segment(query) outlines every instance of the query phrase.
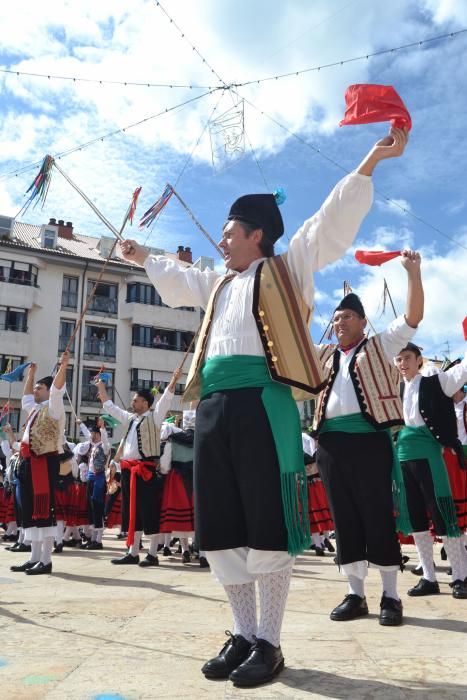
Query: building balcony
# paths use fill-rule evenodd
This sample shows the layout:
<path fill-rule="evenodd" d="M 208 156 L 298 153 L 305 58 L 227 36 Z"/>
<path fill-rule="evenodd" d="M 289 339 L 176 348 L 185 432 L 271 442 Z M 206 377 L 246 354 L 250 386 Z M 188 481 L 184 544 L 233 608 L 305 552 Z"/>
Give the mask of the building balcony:
<path fill-rule="evenodd" d="M 0 294 L 1 304 L 7 306 L 18 307 L 29 310 L 36 306 L 40 306 L 39 301 L 40 290 L 37 286 L 18 283 L 12 283 L 0 280 Z"/>
<path fill-rule="evenodd" d="M 117 298 L 111 298 L 107 296 L 95 294 L 92 298 L 87 309 L 87 313 L 98 315 L 103 315 L 117 317 L 118 311 L 118 302 Z"/>
<path fill-rule="evenodd" d="M 86 385 L 82 385 L 81 390 L 81 404 L 87 406 L 94 406 L 96 407 L 101 405 L 101 402 L 97 395 L 97 387 L 91 383 Z M 114 390 L 112 386 L 106 388 L 109 397 L 113 402 L 114 398 Z"/>
<path fill-rule="evenodd" d="M 16 284 L 26 286 L 30 286 L 37 287 L 37 273 L 27 271 L 11 269 L 4 272 L 0 274 L 0 282 L 3 282 L 11 284 Z"/>
<path fill-rule="evenodd" d="M 171 308 L 162 306 L 132 302 L 120 302 L 119 318 L 122 320 L 130 320 L 132 324 L 156 326 L 168 329 L 178 329 L 192 332 L 196 332 L 200 321 L 199 311 L 188 311 L 184 309 Z"/>
<path fill-rule="evenodd" d="M 99 339 L 92 339 L 85 339 L 84 344 L 84 353 L 83 355 L 84 359 L 97 359 L 108 362 L 116 362 L 116 345 L 115 341 L 110 341 Z"/>

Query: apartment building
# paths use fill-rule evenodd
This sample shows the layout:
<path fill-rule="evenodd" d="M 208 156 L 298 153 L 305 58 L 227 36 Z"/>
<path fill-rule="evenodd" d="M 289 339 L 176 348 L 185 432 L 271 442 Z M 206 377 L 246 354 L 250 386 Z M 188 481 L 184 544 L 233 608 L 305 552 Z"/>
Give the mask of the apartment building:
<path fill-rule="evenodd" d="M 140 266 L 129 264 L 118 256 L 118 250 L 112 257 L 85 312 L 84 319 L 71 346 L 71 358 L 67 382 L 69 399 L 65 398 L 67 417 L 67 433 L 72 439 L 79 435 L 72 409 L 83 420 L 92 420 L 98 414 L 100 405 L 93 379 L 102 366 L 112 376 L 108 391 L 118 405 L 127 407 L 135 389 L 159 386 L 163 391 L 174 369 L 179 366 L 200 324 L 201 312 L 199 308 L 184 307 L 173 309 L 165 305 Z M 28 361 L 38 363 L 37 376 L 51 374 L 60 355 L 67 345 L 115 239 L 104 236 L 98 238 L 77 233 L 72 223 L 54 219 L 43 225 L 33 225 L 0 216 L 0 372 L 4 372 L 11 357 L 13 367 Z M 0 406 L 4 406 L 11 390 L 11 422 L 17 430 L 26 417 L 21 411 L 22 382 L 9 384 L 0 380 Z M 174 254 L 151 248 L 152 253 L 169 255 L 184 265 L 214 269 L 214 259 L 202 256 L 193 263 L 191 249 L 180 245 Z M 173 407 L 174 411 L 181 411 L 181 397 L 192 355 L 185 362 L 185 373 L 178 384 Z M 115 441 L 121 436 L 122 429 L 114 430 Z"/>

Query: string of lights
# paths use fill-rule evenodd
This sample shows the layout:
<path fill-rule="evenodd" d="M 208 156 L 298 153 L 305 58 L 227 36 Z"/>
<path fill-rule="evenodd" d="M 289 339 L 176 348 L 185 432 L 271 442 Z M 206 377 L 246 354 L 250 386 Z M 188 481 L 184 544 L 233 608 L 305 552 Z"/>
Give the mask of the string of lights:
<path fill-rule="evenodd" d="M 237 88 L 299 76 L 312 72 L 319 72 L 326 69 L 342 66 L 351 63 L 415 48 L 419 48 L 428 44 L 454 38 L 467 33 L 467 28 L 398 46 L 379 50 L 374 52 L 311 67 L 265 77 L 227 84 L 209 64 L 197 48 L 193 45 L 182 31 L 158 1 L 157 4 L 188 43 L 219 81 L 222 85 L 182 84 L 174 82 L 170 83 L 161 83 L 138 80 L 115 80 L 58 75 L 45 73 L 30 72 L 4 68 L 0 68 L 0 73 L 14 75 L 18 77 L 30 77 L 44 79 L 51 81 L 56 80 L 68 81 L 74 83 L 88 83 L 103 86 L 107 85 L 127 87 L 163 88 L 176 89 L 197 89 L 208 90 L 224 88 Z"/>
<path fill-rule="evenodd" d="M 125 133 L 135 127 L 176 110 L 180 110 L 189 104 L 198 101 L 207 96 L 225 88 L 218 87 L 171 107 L 168 107 L 155 114 L 151 115 L 131 124 L 116 129 L 99 136 L 86 142 L 72 147 L 53 155 L 53 157 L 58 160 L 78 151 L 81 151 L 99 142 L 102 142 L 116 135 Z M 0 175 L 0 180 L 6 180 L 24 173 L 30 170 L 35 169 L 41 165 L 42 160 L 24 165 L 20 168 Z"/>

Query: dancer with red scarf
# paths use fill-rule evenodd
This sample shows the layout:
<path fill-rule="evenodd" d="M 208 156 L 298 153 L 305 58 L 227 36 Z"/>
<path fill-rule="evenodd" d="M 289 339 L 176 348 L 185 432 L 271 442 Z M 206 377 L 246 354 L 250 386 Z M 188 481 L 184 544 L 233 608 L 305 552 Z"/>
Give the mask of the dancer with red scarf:
<path fill-rule="evenodd" d="M 154 396 L 149 389 L 141 389 L 135 393 L 131 402 L 132 413 L 118 407 L 108 398 L 104 381 L 97 382 L 100 399 L 106 412 L 128 427 L 119 448 L 121 456 L 122 516 L 122 529 L 128 532 L 127 544 L 130 549 L 125 556 L 111 560 L 113 564 L 138 564 L 144 567 L 158 565 L 157 551 L 163 481 L 159 469 L 160 445 L 160 431 L 162 423 L 171 405 L 175 389 L 182 370 L 174 370 L 171 380 L 152 412 L 150 410 L 154 401 Z M 149 553 L 143 561 L 139 562 L 139 547 L 143 530 L 150 538 Z"/>
<path fill-rule="evenodd" d="M 22 400 L 22 408 L 29 412 L 20 448 L 21 460 L 18 467 L 22 520 L 21 526 L 25 529 L 25 538 L 31 541 L 31 559 L 20 566 L 11 566 L 12 571 L 24 572 L 30 575 L 47 574 L 52 572 L 51 555 L 56 534 L 55 491 L 59 470 L 59 453 L 62 449 L 65 415 L 63 400 L 66 372 L 69 360 L 69 352 L 64 352 L 61 358 L 60 367 L 54 379 L 49 376 L 35 381 L 36 363 L 30 363 Z"/>

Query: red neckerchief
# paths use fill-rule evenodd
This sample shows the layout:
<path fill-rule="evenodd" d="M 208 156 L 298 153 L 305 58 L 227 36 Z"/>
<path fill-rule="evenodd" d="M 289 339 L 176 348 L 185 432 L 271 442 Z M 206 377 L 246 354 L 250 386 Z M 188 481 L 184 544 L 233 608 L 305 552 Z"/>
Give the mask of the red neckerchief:
<path fill-rule="evenodd" d="M 350 351 L 361 343 L 364 338 L 363 337 L 351 344 L 346 346 L 338 345 L 339 349 L 346 355 L 348 355 Z"/>

